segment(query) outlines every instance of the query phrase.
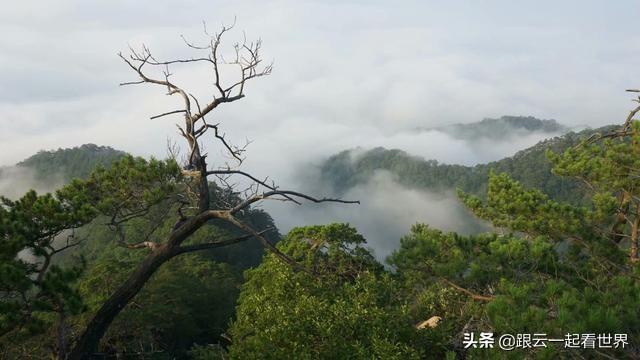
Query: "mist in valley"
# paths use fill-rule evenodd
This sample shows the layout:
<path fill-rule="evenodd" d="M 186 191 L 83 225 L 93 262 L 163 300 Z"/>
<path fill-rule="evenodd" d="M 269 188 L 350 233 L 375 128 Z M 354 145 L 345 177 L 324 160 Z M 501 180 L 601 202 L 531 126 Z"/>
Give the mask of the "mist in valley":
<path fill-rule="evenodd" d="M 413 224 L 424 223 L 444 231 L 452 231 L 462 234 L 473 234 L 489 230 L 488 225 L 475 218 L 458 199 L 453 188 L 438 192 L 402 186 L 394 174 L 379 170 L 366 182 L 338 194 L 331 186 L 324 182 L 320 167 L 330 156 L 342 150 L 352 148 L 353 160 L 371 148 L 378 146 L 403 150 L 410 154 L 450 164 L 473 165 L 503 159 L 546 138 L 561 135 L 557 133 L 515 132 L 499 140 L 480 137 L 472 139 L 458 139 L 438 129 L 428 131 L 402 132 L 394 134 L 359 132 L 360 136 L 333 138 L 339 140 L 319 143 L 312 147 L 295 137 L 285 143 L 290 146 L 275 146 L 264 141 L 257 141 L 250 146 L 242 169 L 261 177 L 268 175 L 282 188 L 297 190 L 319 197 L 339 197 L 343 199 L 361 201 L 359 205 L 332 203 L 313 204 L 308 202 L 298 205 L 273 201 L 261 205 L 273 218 L 281 233 L 287 233 L 292 227 L 337 222 L 351 223 L 365 237 L 378 258 L 382 260 L 398 247 L 401 237 L 407 234 Z M 20 166 L 6 166 L 0 170 L 0 194 L 11 199 L 16 199 L 30 189 L 45 192 L 53 191 L 63 185 L 63 175 L 50 173 L 46 178 L 38 177 L 31 168 Z"/>
<path fill-rule="evenodd" d="M 398 184 L 393 174 L 385 171 L 377 171 L 369 181 L 350 189 L 341 196 L 346 200 L 359 200 L 361 204 L 348 204 L 332 203 L 295 205 L 290 203 L 270 202 L 263 206 L 274 218 L 280 230 L 284 232 L 296 226 L 342 222 L 351 224 L 367 239 L 368 245 L 374 252 L 377 258 L 382 260 L 398 247 L 401 236 L 407 233 L 412 225 L 418 222 L 427 224 L 438 229 L 466 234 L 478 233 L 488 229 L 487 225 L 475 219 L 459 201 L 452 191 L 437 193 L 416 189 L 410 189 Z M 303 191 L 316 193 L 329 190 L 317 185 Z"/>
<path fill-rule="evenodd" d="M 33 169 L 27 167 L 14 165 L 15 166 L 6 166 L 0 167 L 0 195 L 15 201 L 30 190 L 34 190 L 40 193 L 44 193 L 51 192 L 60 187 L 64 184 L 63 177 L 61 174 L 47 174 L 46 178 L 37 175 Z"/>

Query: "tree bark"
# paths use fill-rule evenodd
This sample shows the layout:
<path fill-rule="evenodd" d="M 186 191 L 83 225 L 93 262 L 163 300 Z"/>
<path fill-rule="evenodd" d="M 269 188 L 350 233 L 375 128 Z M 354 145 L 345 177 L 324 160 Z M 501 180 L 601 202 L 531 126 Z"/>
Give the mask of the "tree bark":
<path fill-rule="evenodd" d="M 625 190 L 621 195 L 619 210 L 616 215 L 615 221 L 611 231 L 613 241 L 618 244 L 624 239 L 624 234 L 623 236 L 624 229 L 627 224 L 626 216 L 629 212 L 630 205 L 630 201 L 631 195 Z"/>
<path fill-rule="evenodd" d="M 92 358 L 96 351 L 101 339 L 112 322 L 128 303 L 141 289 L 147 281 L 160 266 L 166 261 L 178 254 L 172 247 L 162 245 L 148 255 L 122 286 L 104 303 L 87 326 L 84 332 L 78 340 L 69 354 L 68 359 L 73 360 L 88 359 Z"/>
<path fill-rule="evenodd" d="M 67 350 L 68 350 L 66 341 L 67 335 L 66 315 L 64 309 L 60 309 L 59 315 L 59 319 L 57 331 L 57 342 L 58 352 L 57 359 L 62 360 L 66 359 Z"/>
<path fill-rule="evenodd" d="M 640 203 L 636 209 L 636 213 L 635 218 L 632 225 L 631 231 L 631 235 L 630 240 L 631 240 L 630 249 L 630 262 L 634 263 L 638 262 L 639 258 L 638 257 L 638 241 L 640 229 Z"/>

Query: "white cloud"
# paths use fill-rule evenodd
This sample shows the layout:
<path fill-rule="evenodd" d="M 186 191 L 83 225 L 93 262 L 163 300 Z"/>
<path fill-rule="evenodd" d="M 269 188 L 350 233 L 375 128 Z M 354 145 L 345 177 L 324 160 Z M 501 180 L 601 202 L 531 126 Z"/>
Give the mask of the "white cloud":
<path fill-rule="evenodd" d="M 407 2 L 393 6 L 383 2 L 319 2 L 315 1 L 185 2 L 105 2 L 57 1 L 45 3 L 28 1 L 3 5 L 0 28 L 6 35 L 0 41 L 0 62 L 5 70 L 0 77 L 0 121 L 2 133 L 20 136 L 21 149 L 4 145 L 0 163 L 9 164 L 44 147 L 69 144 L 67 130 L 110 144 L 123 144 L 123 132 L 114 125 L 121 121 L 127 124 L 126 131 L 133 134 L 153 132 L 147 116 L 172 106 L 161 94 L 163 89 L 120 89 L 116 84 L 133 76 L 114 53 L 145 41 L 157 54 L 169 57 L 184 54 L 180 33 L 197 40 L 201 28 L 200 19 L 208 21 L 210 30 L 238 16 L 238 28 L 247 29 L 249 37 L 260 35 L 265 39 L 265 58 L 277 60 L 274 75 L 250 85 L 247 98 L 215 115 L 224 121 L 230 135 L 271 144 L 280 138 L 271 129 L 284 129 L 294 123 L 302 123 L 297 134 L 313 141 L 319 133 L 303 130 L 345 126 L 351 129 L 373 127 L 391 134 L 417 126 L 476 121 L 484 117 L 518 114 L 560 119 L 564 123 L 597 125 L 613 122 L 626 111 L 627 99 L 621 91 L 630 86 L 638 71 L 632 59 L 638 55 L 624 35 L 631 25 L 622 21 L 638 11 L 615 5 L 604 9 L 596 3 L 581 3 L 579 15 L 569 6 L 542 2 L 536 7 L 506 3 L 458 5 L 440 2 Z M 127 149 L 164 154 L 164 138 L 145 137 L 126 144 Z M 187 70 L 175 68 L 177 76 L 202 95 L 210 85 L 207 75 L 196 75 Z M 106 116 L 115 120 L 110 132 L 91 123 Z M 79 112 L 71 105 L 64 120 L 60 114 L 69 102 L 85 109 Z M 351 139 L 352 132 L 331 135 Z"/>
<path fill-rule="evenodd" d="M 455 194 L 449 192 L 439 193 L 406 188 L 398 184 L 394 176 L 387 172 L 379 171 L 366 183 L 356 186 L 344 194 L 344 199 L 357 199 L 361 201 L 361 205 L 348 205 L 336 203 L 327 203 L 316 205 L 299 206 L 278 202 L 268 203 L 263 207 L 273 215 L 280 230 L 285 232 L 295 226 L 341 222 L 349 223 L 360 231 L 367 240 L 369 246 L 374 249 L 376 256 L 382 260 L 398 247 L 401 236 L 407 233 L 411 226 L 417 222 L 427 223 L 436 228 L 466 234 L 487 230 L 488 228 L 471 215 L 458 200 Z"/>

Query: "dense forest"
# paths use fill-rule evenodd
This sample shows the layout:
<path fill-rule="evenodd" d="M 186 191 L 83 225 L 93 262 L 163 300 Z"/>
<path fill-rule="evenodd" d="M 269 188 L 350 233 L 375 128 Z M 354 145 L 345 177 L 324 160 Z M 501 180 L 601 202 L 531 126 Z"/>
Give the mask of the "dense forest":
<path fill-rule="evenodd" d="M 364 179 L 378 168 L 396 172 L 407 186 L 459 189 L 461 199 L 478 217 L 491 222 L 502 231 L 465 237 L 416 223 L 401 240 L 401 246 L 382 264 L 366 249 L 366 240 L 347 224 L 330 224 L 295 228 L 283 237 L 276 230 L 268 234 L 269 240 L 298 265 L 293 267 L 255 242 L 243 242 L 213 250 L 183 254 L 162 267 L 111 324 L 94 355 L 161 359 L 266 358 L 501 358 L 590 356 L 588 350 L 555 346 L 504 351 L 465 346 L 463 334 L 491 331 L 497 334 L 542 333 L 561 339 L 574 333 L 628 334 L 627 345 L 598 350 L 605 356 L 630 359 L 637 356 L 639 287 L 637 279 L 636 212 L 628 212 L 632 223 L 617 222 L 620 201 L 629 208 L 636 207 L 639 123 L 635 122 L 623 139 L 604 140 L 575 147 L 591 135 L 621 131 L 619 127 L 609 127 L 551 139 L 498 162 L 470 167 L 440 164 L 416 158 L 397 150 L 374 149 L 354 158 L 346 151 L 326 162 L 324 175 L 340 190 Z M 2 358 L 44 358 L 58 351 L 62 334 L 69 342 L 142 260 L 147 250 L 129 245 L 168 235 L 172 224 L 162 217 L 167 205 L 163 199 L 124 228 L 126 244 L 119 243 L 117 234 L 103 214 L 99 198 L 89 219 L 78 220 L 75 211 L 70 191 L 82 193 L 83 185 L 131 170 L 158 171 L 158 160 L 142 160 L 107 147 L 84 145 L 77 148 L 40 152 L 17 165 L 31 168 L 43 178 L 60 170 L 70 182 L 52 196 L 31 192 L 16 201 L 4 198 L 0 217 L 4 239 L 14 239 L 3 243 L 3 268 L 0 279 L 5 295 L 0 319 Z M 50 244 L 58 249 L 79 238 L 78 245 L 51 257 L 51 267 L 43 277 L 33 265 L 38 257 L 48 259 L 45 242 L 31 242 L 33 232 L 46 237 L 51 228 L 58 229 Z M 232 237 L 242 233 L 221 220 L 213 220 L 189 239 L 190 246 L 197 246 L 213 236 Z M 262 210 L 246 209 L 242 220 L 259 228 L 274 228 L 272 218 Z M 240 201 L 211 183 L 210 203 Z M 71 233 L 48 220 L 80 222 Z M 43 220 L 26 228 L 19 223 L 25 216 Z M 586 179 L 593 187 L 585 189 L 575 179 Z M 24 254 L 24 249 L 30 249 L 35 259 Z"/>

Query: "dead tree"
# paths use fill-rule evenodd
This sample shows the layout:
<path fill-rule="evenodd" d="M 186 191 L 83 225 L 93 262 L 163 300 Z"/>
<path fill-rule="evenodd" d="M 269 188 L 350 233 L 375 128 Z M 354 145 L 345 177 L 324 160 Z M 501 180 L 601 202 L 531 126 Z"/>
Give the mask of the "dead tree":
<path fill-rule="evenodd" d="M 166 61 L 157 59 L 145 45 L 139 50 L 130 49 L 130 54 L 118 54 L 137 76 L 138 80 L 120 84 L 125 85 L 143 84 L 154 85 L 166 89 L 168 95 L 181 98 L 181 107 L 150 117 L 154 119 L 178 115 L 183 118 L 182 124 L 178 124 L 179 134 L 187 141 L 188 153 L 182 169 L 186 179 L 190 179 L 190 191 L 184 198 L 192 199 L 179 208 L 176 215 L 177 220 L 170 235 L 162 241 L 148 241 L 127 246 L 131 248 L 149 248 L 150 252 L 128 278 L 110 297 L 96 313 L 76 342 L 69 356 L 70 360 L 90 358 L 98 348 L 101 339 L 112 322 L 120 312 L 136 295 L 152 275 L 163 263 L 180 254 L 222 247 L 254 238 L 284 262 L 302 271 L 309 271 L 278 250 L 264 235 L 268 229 L 255 229 L 240 220 L 238 214 L 256 203 L 266 199 L 274 199 L 291 202 L 300 205 L 302 201 L 322 202 L 359 203 L 337 199 L 313 197 L 299 192 L 281 189 L 267 179 L 263 180 L 239 169 L 244 157 L 245 146 L 240 147 L 232 145 L 220 131 L 219 124 L 207 122 L 206 116 L 223 104 L 234 102 L 244 98 L 247 85 L 250 81 L 271 74 L 272 65 L 263 63 L 261 56 L 262 41 L 236 43 L 233 48 L 232 56 L 224 59 L 220 47 L 223 38 L 233 26 L 224 26 L 217 34 L 209 35 L 205 29 L 208 40 L 205 45 L 197 45 L 183 38 L 186 45 L 191 51 L 204 54 L 200 56 Z M 210 66 L 213 82 L 214 97 L 209 101 L 201 102 L 194 95 L 172 80 L 170 68 L 191 63 L 204 63 Z M 214 239 L 208 243 L 193 245 L 182 245 L 193 233 L 215 218 L 233 225 L 243 232 L 242 236 L 230 239 Z M 210 135 L 213 140 L 218 142 L 236 163 L 233 167 L 227 164 L 215 167 L 208 166 L 207 155 L 201 147 L 206 135 Z M 215 183 L 219 186 L 240 196 L 240 201 L 211 208 L 210 183 Z M 224 83 L 220 72 L 223 66 L 237 69 L 238 78 L 230 83 Z M 231 183 L 232 177 L 241 177 L 250 185 L 242 190 L 235 189 Z M 153 75 L 155 68 L 157 73 L 162 75 Z"/>

